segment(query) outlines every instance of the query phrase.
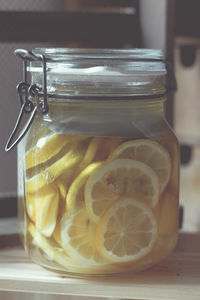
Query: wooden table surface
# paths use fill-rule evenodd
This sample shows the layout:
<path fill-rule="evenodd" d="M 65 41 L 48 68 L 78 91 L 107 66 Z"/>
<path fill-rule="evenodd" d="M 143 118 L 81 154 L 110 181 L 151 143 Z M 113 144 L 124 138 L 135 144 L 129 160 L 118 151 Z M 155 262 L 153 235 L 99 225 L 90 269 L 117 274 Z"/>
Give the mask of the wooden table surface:
<path fill-rule="evenodd" d="M 200 299 L 200 234 L 180 233 L 178 245 L 174 253 L 163 262 L 147 271 L 135 274 L 129 274 L 121 276 L 93 278 L 90 277 L 82 279 L 64 277 L 44 269 L 32 262 L 23 249 L 18 239 L 16 221 L 15 219 L 0 220 L 0 290 L 5 291 L 15 291 L 37 293 L 89 296 L 140 299 L 156 299 L 162 300 L 166 299 L 171 300 L 175 299 L 186 300 Z"/>

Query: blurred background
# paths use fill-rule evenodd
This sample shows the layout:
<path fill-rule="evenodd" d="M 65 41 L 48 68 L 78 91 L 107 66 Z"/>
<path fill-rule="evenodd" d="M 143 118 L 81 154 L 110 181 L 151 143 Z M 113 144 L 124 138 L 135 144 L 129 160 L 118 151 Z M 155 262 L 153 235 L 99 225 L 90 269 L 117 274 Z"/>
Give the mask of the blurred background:
<path fill-rule="evenodd" d="M 16 92 L 16 85 L 22 78 L 22 69 L 21 62 L 12 54 L 15 48 L 25 48 L 30 50 L 35 47 L 70 47 L 115 48 L 161 48 L 165 50 L 167 58 L 174 65 L 178 87 L 177 93 L 169 94 L 166 109 L 166 116 L 178 137 L 181 145 L 181 189 L 180 200 L 184 208 L 184 226 L 187 230 L 196 231 L 200 230 L 200 136 L 200 46 L 200 20 L 199 16 L 200 6 L 200 0 L 82 0 L 0 0 L 0 86 L 1 90 L 0 109 L 0 217 L 6 217 L 15 215 L 17 210 L 16 197 L 17 192 L 16 159 L 16 149 L 6 154 L 4 148 L 9 135 L 12 130 L 20 108 Z"/>

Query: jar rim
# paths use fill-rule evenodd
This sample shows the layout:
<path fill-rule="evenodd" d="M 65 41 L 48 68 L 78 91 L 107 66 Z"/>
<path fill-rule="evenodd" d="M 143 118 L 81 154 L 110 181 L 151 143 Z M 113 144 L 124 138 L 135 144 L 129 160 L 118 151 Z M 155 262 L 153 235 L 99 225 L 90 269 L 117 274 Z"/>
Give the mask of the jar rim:
<path fill-rule="evenodd" d="M 123 49 L 110 49 L 76 48 L 36 48 L 31 51 L 36 59 L 31 61 L 28 71 L 32 72 L 34 84 L 42 80 L 43 68 L 43 59 L 45 56 L 47 75 L 47 83 L 49 91 L 53 92 L 58 91 L 62 94 L 64 93 L 81 94 L 104 94 L 102 95 L 111 94 L 132 94 L 163 94 L 165 91 L 165 76 L 167 72 L 166 67 L 165 55 L 163 49 L 145 49 L 141 48 Z"/>
<path fill-rule="evenodd" d="M 93 72 L 97 72 L 99 76 L 103 76 L 108 75 L 112 75 L 113 71 L 122 73 L 123 76 L 137 75 L 142 76 L 165 76 L 167 72 L 166 67 L 165 54 L 162 49 L 145 49 L 141 48 L 123 49 L 103 49 L 81 48 L 36 48 L 31 51 L 36 59 L 32 62 L 28 71 L 35 72 L 40 72 L 42 65 L 41 63 L 42 57 L 45 57 L 49 69 L 52 74 L 74 74 L 75 68 L 80 76 L 80 70 L 85 77 L 85 70 L 88 75 L 94 75 Z"/>
<path fill-rule="evenodd" d="M 113 60 L 134 61 L 150 61 L 154 62 L 159 61 L 165 61 L 165 54 L 164 50 L 160 49 L 133 48 L 129 49 L 112 49 L 106 48 L 108 49 L 90 48 L 36 48 L 31 51 L 35 56 L 41 55 L 45 55 L 46 58 L 52 61 L 59 61 L 75 59 L 90 59 L 107 60 L 111 59 Z"/>

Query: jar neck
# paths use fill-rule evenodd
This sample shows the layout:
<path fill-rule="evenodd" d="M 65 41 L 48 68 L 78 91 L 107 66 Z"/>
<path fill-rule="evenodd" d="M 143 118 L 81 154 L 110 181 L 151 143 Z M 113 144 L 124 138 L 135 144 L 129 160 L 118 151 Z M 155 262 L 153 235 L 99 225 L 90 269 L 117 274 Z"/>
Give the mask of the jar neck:
<path fill-rule="evenodd" d="M 149 96 L 160 95 L 165 94 L 166 90 L 165 83 L 166 85 L 166 79 L 164 75 L 139 75 L 137 74 L 124 76 L 105 76 L 89 75 L 80 77 L 78 80 L 72 77 L 72 75 L 54 74 L 49 73 L 47 76 L 47 93 L 62 96 L 62 95 L 79 96 L 89 96 L 96 97 L 100 96 L 104 97 L 108 96 L 119 97 L 121 94 L 121 97 L 126 96 Z M 42 90 L 43 82 L 43 77 L 41 73 L 32 71 L 32 85 L 37 84 Z"/>
<path fill-rule="evenodd" d="M 166 130 L 166 124 L 164 116 L 164 105 L 165 98 L 157 99 L 141 101 L 93 101 L 65 101 L 57 103 L 53 100 L 49 105 L 49 111 L 47 115 L 41 116 L 37 116 L 40 118 L 39 123 L 43 122 L 52 130 L 58 133 L 87 135 L 90 136 L 124 136 L 131 137 L 135 135 L 139 137 L 144 135 L 151 136 L 156 133 L 159 134 L 165 130 Z"/>
<path fill-rule="evenodd" d="M 73 113 L 78 112 L 81 116 L 86 114 L 91 115 L 102 115 L 102 117 L 105 115 L 115 114 L 119 115 L 121 114 L 126 115 L 130 115 L 139 117 L 143 118 L 145 114 L 145 116 L 158 116 L 162 117 L 164 114 L 164 104 L 166 100 L 166 96 L 161 98 L 153 98 L 146 100 L 135 100 L 131 101 L 123 100 L 117 100 L 113 101 L 111 100 L 103 101 L 105 100 L 89 101 L 84 100 L 80 101 L 76 101 L 72 100 L 68 101 L 57 101 L 53 100 L 53 99 L 49 101 L 49 108 L 50 106 L 49 116 L 54 115 L 58 115 L 66 112 L 68 113 L 72 112 Z"/>

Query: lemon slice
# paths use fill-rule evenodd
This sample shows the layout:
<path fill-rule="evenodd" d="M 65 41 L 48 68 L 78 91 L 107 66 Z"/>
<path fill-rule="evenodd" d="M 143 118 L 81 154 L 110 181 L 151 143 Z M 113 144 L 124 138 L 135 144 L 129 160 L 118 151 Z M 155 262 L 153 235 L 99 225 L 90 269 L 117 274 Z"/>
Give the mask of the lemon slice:
<path fill-rule="evenodd" d="M 72 213 L 66 213 L 61 221 L 60 230 L 61 245 L 66 251 L 73 259 L 86 265 L 85 266 L 102 264 L 104 261 L 99 255 L 96 249 L 95 244 L 96 225 L 90 218 L 86 209 L 82 208 Z"/>
<path fill-rule="evenodd" d="M 118 201 L 111 205 L 102 217 L 97 229 L 96 240 L 96 244 L 99 251 L 106 259 L 115 262 L 131 262 L 139 260 L 151 251 L 155 242 L 157 235 L 157 224 L 151 209 L 146 205 L 138 201 L 131 198 L 127 198 L 122 201 Z"/>
<path fill-rule="evenodd" d="M 53 237 L 58 244 L 58 245 L 62 247 L 61 243 L 60 230 L 60 222 L 57 222 L 57 224 L 53 233 Z"/>
<path fill-rule="evenodd" d="M 64 184 L 61 179 L 56 179 L 55 183 L 57 186 L 59 190 L 60 196 L 60 200 L 63 202 L 65 202 L 66 197 L 67 193 L 67 188 L 68 184 L 66 184 L 68 183 Z"/>
<path fill-rule="evenodd" d="M 80 161 L 82 157 L 80 153 L 76 152 L 71 149 L 63 156 L 50 165 L 50 166 L 43 169 L 37 174 L 36 175 L 26 179 L 26 188 L 29 193 L 32 193 L 52 182 L 62 174 L 68 170 L 70 173 L 70 169 Z"/>
<path fill-rule="evenodd" d="M 76 209 L 78 206 L 78 208 L 84 205 L 85 204 L 84 199 L 84 187 L 87 180 L 91 173 L 95 171 L 102 163 L 98 162 L 97 163 L 93 163 L 86 167 L 76 178 L 72 183 L 68 191 L 66 199 L 67 209 L 70 210 Z"/>
<path fill-rule="evenodd" d="M 80 164 L 79 169 L 81 170 L 91 163 L 95 156 L 101 141 L 101 139 L 96 137 L 94 139 L 93 137 L 88 146 L 88 148 L 81 163 Z"/>
<path fill-rule="evenodd" d="M 28 231 L 32 237 L 33 239 L 33 244 L 37 247 L 41 249 L 51 261 L 51 265 L 54 260 L 60 267 L 56 265 L 53 267 L 57 270 L 60 268 L 61 271 L 68 272 L 73 272 L 83 274 L 105 274 L 116 273 L 117 270 L 113 264 L 98 265 L 92 266 L 86 266 L 85 264 L 81 264 L 81 263 L 74 260 L 61 248 L 59 246 L 54 240 L 50 240 L 42 235 L 32 223 L 30 222 L 28 226 Z M 34 256 L 36 257 L 34 257 L 37 263 L 41 261 L 41 257 Z M 33 258 L 33 251 L 31 254 Z M 45 263 L 48 265 L 49 261 Z"/>
<path fill-rule="evenodd" d="M 105 163 L 96 170 L 89 178 L 85 186 L 85 199 L 86 207 L 91 217 L 94 221 L 98 221 L 100 217 L 106 208 L 113 202 L 120 199 L 126 195 L 129 195 L 138 199 L 142 202 L 144 202 L 153 207 L 157 205 L 159 194 L 159 181 L 157 176 L 155 172 L 147 165 L 141 162 L 128 159 L 117 159 Z"/>
<path fill-rule="evenodd" d="M 169 181 L 171 173 L 171 160 L 168 151 L 156 142 L 150 140 L 144 139 L 140 139 L 138 140 L 125 142 L 113 151 L 109 157 L 109 159 L 124 158 L 136 160 L 144 162 L 148 165 L 155 171 L 159 178 L 160 182 L 160 187 L 161 193 L 165 188 Z"/>
<path fill-rule="evenodd" d="M 66 206 L 66 198 L 69 188 L 73 181 L 75 177 L 77 167 L 72 166 L 72 168 L 70 168 L 65 172 L 58 177 L 55 182 L 58 187 L 60 192 L 60 196 L 63 201 L 65 204 Z"/>
<path fill-rule="evenodd" d="M 37 246 L 45 252 L 50 258 L 54 260 L 59 264 L 64 267 L 67 268 L 71 265 L 75 263 L 72 258 L 67 255 L 63 250 L 59 249 L 57 244 L 53 240 L 51 241 L 42 235 L 32 223 L 29 223 L 28 228 L 28 230 L 31 235 L 33 239 L 33 244 L 37 245 Z"/>
<path fill-rule="evenodd" d="M 42 189 L 38 191 L 33 194 L 27 194 L 26 199 L 26 204 L 27 212 L 31 219 L 31 220 L 35 222 L 37 228 L 40 232 L 46 236 L 51 236 L 55 228 L 57 219 L 59 199 L 59 192 L 56 186 L 53 183 L 46 186 Z"/>
<path fill-rule="evenodd" d="M 35 223 L 36 217 L 35 201 L 35 195 L 33 194 L 27 194 L 25 200 L 26 198 L 26 210 L 28 215 L 31 220 Z"/>
<path fill-rule="evenodd" d="M 59 201 L 58 210 L 57 221 L 60 221 L 62 217 L 66 211 L 66 200 L 65 202 L 66 196 L 66 189 L 64 185 L 60 180 L 56 180 L 55 183 L 57 185 L 59 192 Z"/>
<path fill-rule="evenodd" d="M 36 146 L 26 153 L 26 168 L 28 169 L 45 162 L 46 161 L 52 157 L 61 150 L 61 148 L 65 146 L 69 141 L 69 136 L 62 134 L 53 134 L 48 136 L 42 137 L 38 140 Z"/>
<path fill-rule="evenodd" d="M 67 170 L 66 174 L 64 174 L 59 177 L 55 180 L 55 184 L 57 185 L 60 195 L 59 205 L 58 214 L 58 220 L 59 222 L 66 211 L 67 207 L 66 206 L 66 198 L 68 190 L 70 185 L 73 180 L 73 176 L 74 172 L 73 167 L 72 170 Z"/>

